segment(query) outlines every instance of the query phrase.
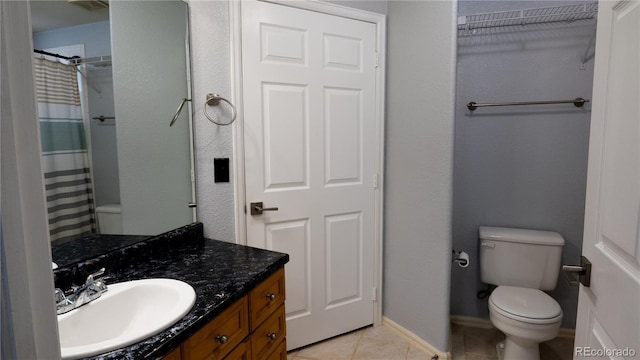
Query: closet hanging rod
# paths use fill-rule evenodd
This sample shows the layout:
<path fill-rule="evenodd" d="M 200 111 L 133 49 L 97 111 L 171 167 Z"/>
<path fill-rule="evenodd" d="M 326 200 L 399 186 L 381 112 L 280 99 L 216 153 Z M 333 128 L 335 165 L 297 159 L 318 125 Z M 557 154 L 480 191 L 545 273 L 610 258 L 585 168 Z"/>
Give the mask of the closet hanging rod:
<path fill-rule="evenodd" d="M 571 103 L 577 107 L 582 107 L 586 103 L 591 101 L 580 97 L 572 100 L 560 100 L 540 101 L 518 102 L 492 103 L 477 103 L 472 101 L 467 104 L 467 108 L 472 111 L 480 107 L 491 107 L 510 106 L 533 105 L 539 105 L 560 104 Z"/>

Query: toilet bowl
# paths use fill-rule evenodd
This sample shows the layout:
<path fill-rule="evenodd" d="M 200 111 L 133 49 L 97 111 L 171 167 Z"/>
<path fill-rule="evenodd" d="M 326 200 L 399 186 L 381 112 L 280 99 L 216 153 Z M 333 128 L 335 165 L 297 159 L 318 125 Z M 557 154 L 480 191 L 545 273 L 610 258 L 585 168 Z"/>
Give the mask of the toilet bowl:
<path fill-rule="evenodd" d="M 489 297 L 490 322 L 506 335 L 503 350 L 498 352 L 501 360 L 540 360 L 539 343 L 555 338 L 559 331 L 563 315 L 560 305 L 550 296 L 541 290 L 551 290 L 555 288 L 560 270 L 561 256 L 564 239 L 556 232 L 481 226 L 479 230 L 481 278 L 483 282 L 498 286 Z"/>
<path fill-rule="evenodd" d="M 491 323 L 506 335 L 504 350 L 499 359 L 509 360 L 513 359 L 522 360 L 540 360 L 539 343 L 550 340 L 556 337 L 559 331 L 563 315 L 561 308 L 555 300 L 540 290 L 507 286 L 500 286 L 494 290 L 489 299 L 489 310 Z"/>

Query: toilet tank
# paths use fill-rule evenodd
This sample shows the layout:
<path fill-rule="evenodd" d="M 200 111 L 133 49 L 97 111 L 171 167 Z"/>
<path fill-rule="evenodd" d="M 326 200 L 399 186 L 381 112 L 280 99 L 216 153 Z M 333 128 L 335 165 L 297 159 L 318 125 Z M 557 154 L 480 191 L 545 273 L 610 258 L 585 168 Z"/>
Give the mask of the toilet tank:
<path fill-rule="evenodd" d="M 109 204 L 96 207 L 95 211 L 97 219 L 98 231 L 99 234 L 114 234 L 118 235 L 123 233 L 122 228 L 122 221 L 121 208 L 120 204 Z"/>
<path fill-rule="evenodd" d="M 488 284 L 514 286 L 544 290 L 551 290 L 556 287 L 561 265 L 561 257 L 564 240 L 562 236 L 556 232 L 509 228 L 481 226 L 479 228 L 481 281 Z"/>

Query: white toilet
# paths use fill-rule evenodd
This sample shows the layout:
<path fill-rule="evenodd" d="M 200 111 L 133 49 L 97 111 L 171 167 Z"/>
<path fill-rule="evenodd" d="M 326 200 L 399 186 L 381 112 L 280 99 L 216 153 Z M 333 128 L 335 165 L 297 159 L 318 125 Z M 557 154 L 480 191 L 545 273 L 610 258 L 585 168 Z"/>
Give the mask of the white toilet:
<path fill-rule="evenodd" d="M 561 308 L 555 300 L 541 290 L 553 290 L 556 286 L 561 264 L 561 256 L 564 240 L 560 234 L 554 232 L 482 226 L 479 229 L 481 281 L 498 286 L 489 297 L 489 307 L 490 319 L 494 326 L 506 334 L 504 348 L 499 347 L 500 360 L 540 360 L 539 343 L 555 338 L 559 331 L 563 315 Z"/>
<path fill-rule="evenodd" d="M 118 235 L 122 234 L 122 225 L 121 204 L 108 204 L 106 205 L 97 206 L 95 210 L 97 220 L 98 230 L 98 234 L 113 234 Z"/>

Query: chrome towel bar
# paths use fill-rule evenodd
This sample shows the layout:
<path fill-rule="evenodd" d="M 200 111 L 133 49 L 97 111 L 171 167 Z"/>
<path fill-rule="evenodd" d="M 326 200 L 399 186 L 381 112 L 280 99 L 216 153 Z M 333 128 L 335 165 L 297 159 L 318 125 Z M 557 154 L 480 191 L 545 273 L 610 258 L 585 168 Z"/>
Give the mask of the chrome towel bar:
<path fill-rule="evenodd" d="M 480 107 L 489 107 L 510 106 L 533 105 L 541 105 L 558 104 L 571 103 L 577 107 L 582 107 L 586 103 L 591 101 L 580 97 L 572 100 L 559 100 L 541 101 L 519 102 L 492 103 L 477 103 L 472 101 L 467 104 L 467 108 L 472 111 Z"/>

